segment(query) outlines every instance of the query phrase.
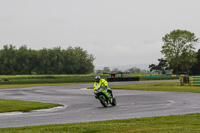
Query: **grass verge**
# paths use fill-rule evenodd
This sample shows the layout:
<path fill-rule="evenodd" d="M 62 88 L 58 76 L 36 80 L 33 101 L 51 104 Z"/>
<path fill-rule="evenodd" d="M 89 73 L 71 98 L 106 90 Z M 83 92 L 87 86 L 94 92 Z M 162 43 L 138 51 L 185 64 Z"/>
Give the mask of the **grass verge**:
<path fill-rule="evenodd" d="M 14 111 L 27 112 L 32 110 L 45 109 L 59 106 L 63 106 L 59 104 L 46 103 L 34 102 L 28 101 L 12 100 L 4 99 L 0 99 L 0 113 L 7 112 L 16 112 Z"/>
<path fill-rule="evenodd" d="M 165 82 L 161 83 L 153 83 L 137 84 L 121 85 L 113 86 L 109 86 L 110 88 L 115 89 L 120 89 L 131 90 L 135 90 L 152 91 L 163 91 L 180 92 L 189 92 L 200 93 L 200 86 L 180 86 L 178 82 L 173 82 L 165 83 L 167 82 L 163 83 Z"/>
<path fill-rule="evenodd" d="M 189 114 L 191 115 L 170 116 L 161 117 L 145 118 L 128 119 L 122 120 L 112 120 L 100 122 L 91 122 L 83 123 L 65 124 L 56 125 L 34 126 L 29 127 L 11 128 L 6 128 L 0 129 L 0 132 L 3 133 L 13 132 L 14 133 L 98 133 L 133 133 L 137 132 L 162 133 L 181 133 L 186 132 L 184 133 L 195 132 L 200 132 L 200 119 L 199 121 L 200 114 Z"/>
<path fill-rule="evenodd" d="M 94 79 L 95 75 L 93 74 L 85 74 L 81 75 L 0 75 L 0 85 L 11 84 L 38 84 L 55 83 L 77 83 L 90 82 L 94 82 Z M 103 78 L 106 78 L 110 76 L 107 74 L 101 74 L 102 79 Z"/>
<path fill-rule="evenodd" d="M 77 84 L 81 84 L 92 83 L 90 82 L 86 82 L 80 83 L 82 82 L 78 83 L 53 83 L 39 84 L 10 84 L 0 85 L 0 89 L 13 88 L 29 87 L 44 86 L 49 86 L 62 85 L 66 85 Z"/>

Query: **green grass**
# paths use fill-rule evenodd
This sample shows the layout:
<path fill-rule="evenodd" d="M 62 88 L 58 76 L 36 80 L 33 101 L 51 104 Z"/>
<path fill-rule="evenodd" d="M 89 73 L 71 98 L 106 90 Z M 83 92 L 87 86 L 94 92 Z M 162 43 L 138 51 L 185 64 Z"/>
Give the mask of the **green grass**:
<path fill-rule="evenodd" d="M 28 127 L 12 128 L 6 128 L 0 129 L 1 133 L 32 133 L 128 133 L 139 132 L 160 133 L 191 133 L 200 132 L 200 114 L 189 114 L 191 115 L 170 116 L 161 117 L 145 118 L 128 119 L 122 120 L 114 120 L 95 122 L 80 123 L 68 124 L 53 125 L 35 126 Z"/>
<path fill-rule="evenodd" d="M 0 80 L 1 78 L 0 85 L 9 84 L 38 84 L 55 83 L 79 83 L 90 82 L 94 82 L 94 77 L 97 75 L 91 74 L 86 74 L 82 75 L 0 75 Z M 106 78 L 110 76 L 107 74 L 102 74 L 101 77 L 106 79 Z"/>
<path fill-rule="evenodd" d="M 9 81 L 4 81 L 0 82 L 0 84 L 3 84 L 1 85 L 6 84 L 39 84 L 54 83 L 78 83 L 83 82 L 81 83 L 86 82 L 93 82 L 94 80 L 94 78 L 92 77 L 86 77 L 88 78 L 82 77 L 78 77 L 76 78 L 54 78 L 56 79 L 50 78 L 43 78 L 45 79 L 41 78 L 25 79 L 9 79 Z"/>
<path fill-rule="evenodd" d="M 152 83 L 136 84 L 124 85 L 110 86 L 110 88 L 115 89 L 120 89 L 131 90 L 135 90 L 152 91 L 163 91 L 180 92 L 191 92 L 200 93 L 200 86 L 180 86 L 178 82 L 173 82 L 165 83 L 167 82 L 163 83 L 165 82 L 161 83 Z"/>
<path fill-rule="evenodd" d="M 77 84 L 90 83 L 92 82 L 85 82 L 81 83 L 82 82 L 78 83 L 52 83 L 38 84 L 6 84 L 0 85 L 0 89 L 12 88 L 16 88 L 29 87 L 44 86 L 49 86 L 62 85 L 66 85 Z"/>
<path fill-rule="evenodd" d="M 14 111 L 27 112 L 33 110 L 43 109 L 55 107 L 59 106 L 63 106 L 59 104 L 44 103 L 36 102 L 27 101 L 13 100 L 4 99 L 0 99 L 0 113 L 7 112 L 16 112 Z"/>

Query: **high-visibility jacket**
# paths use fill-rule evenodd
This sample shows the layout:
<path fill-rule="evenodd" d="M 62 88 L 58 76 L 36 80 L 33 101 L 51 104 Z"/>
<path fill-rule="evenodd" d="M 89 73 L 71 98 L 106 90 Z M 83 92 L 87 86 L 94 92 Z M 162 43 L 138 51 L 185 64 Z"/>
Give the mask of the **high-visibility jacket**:
<path fill-rule="evenodd" d="M 103 87 L 107 86 L 108 88 L 108 82 L 104 79 L 100 79 L 99 83 L 95 82 L 94 85 L 94 90 L 97 85 L 102 85 Z"/>

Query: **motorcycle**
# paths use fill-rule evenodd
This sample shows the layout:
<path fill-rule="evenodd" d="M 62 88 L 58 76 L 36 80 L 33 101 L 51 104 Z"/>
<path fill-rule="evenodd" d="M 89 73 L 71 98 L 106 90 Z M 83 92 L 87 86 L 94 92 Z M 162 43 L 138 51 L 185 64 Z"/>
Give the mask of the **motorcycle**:
<path fill-rule="evenodd" d="M 108 107 L 109 103 L 110 104 L 113 106 L 115 106 L 117 103 L 116 98 L 112 96 L 110 92 L 105 88 L 101 85 L 97 85 L 95 88 L 94 93 L 96 98 L 100 100 L 100 102 L 104 107 Z"/>

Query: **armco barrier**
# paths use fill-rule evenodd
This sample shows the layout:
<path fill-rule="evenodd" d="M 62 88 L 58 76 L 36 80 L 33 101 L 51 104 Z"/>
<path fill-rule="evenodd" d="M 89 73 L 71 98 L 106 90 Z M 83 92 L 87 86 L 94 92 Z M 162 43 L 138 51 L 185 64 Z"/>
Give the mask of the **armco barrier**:
<path fill-rule="evenodd" d="M 107 81 L 110 82 L 114 82 L 127 81 L 139 81 L 139 77 L 117 77 L 113 78 L 107 78 Z"/>

